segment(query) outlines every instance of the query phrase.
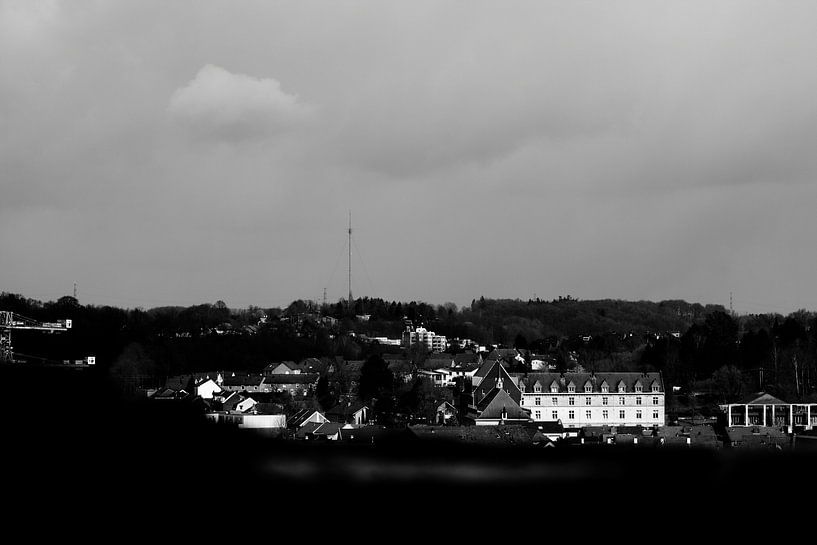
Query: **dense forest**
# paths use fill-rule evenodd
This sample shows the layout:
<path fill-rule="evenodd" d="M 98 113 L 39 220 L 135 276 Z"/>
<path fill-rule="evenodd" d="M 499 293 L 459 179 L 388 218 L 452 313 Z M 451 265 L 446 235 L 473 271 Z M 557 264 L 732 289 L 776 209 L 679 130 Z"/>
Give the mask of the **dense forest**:
<path fill-rule="evenodd" d="M 408 321 L 452 338 L 468 339 L 479 345 L 526 349 L 526 353 L 546 355 L 564 371 L 577 366 L 594 371 L 661 370 L 668 385 L 705 392 L 725 400 L 763 389 L 788 400 L 814 399 L 817 376 L 817 314 L 803 310 L 784 316 L 777 314 L 733 316 L 720 306 L 674 301 L 579 300 L 569 296 L 550 301 L 478 298 L 465 307 L 364 298 L 356 299 L 351 309 L 343 302 L 321 306 L 309 301 L 294 301 L 286 308 L 260 308 L 232 309 L 222 301 L 192 306 L 124 309 L 110 306 L 83 305 L 69 295 L 46 303 L 16 294 L 1 293 L 0 311 L 10 311 L 38 321 L 73 320 L 73 327 L 68 333 L 52 334 L 30 331 L 13 331 L 13 346 L 18 360 L 34 362 L 76 360 L 93 354 L 99 367 L 109 373 L 137 377 L 146 382 L 159 382 L 169 375 L 206 370 L 259 370 L 270 362 L 317 357 L 365 358 L 384 349 L 361 341 L 361 335 L 398 337 Z"/>

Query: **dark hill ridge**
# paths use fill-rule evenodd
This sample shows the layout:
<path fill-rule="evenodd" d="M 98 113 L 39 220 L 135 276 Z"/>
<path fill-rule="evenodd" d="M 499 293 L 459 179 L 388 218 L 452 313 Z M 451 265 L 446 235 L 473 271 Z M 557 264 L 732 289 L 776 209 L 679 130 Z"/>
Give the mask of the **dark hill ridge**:
<path fill-rule="evenodd" d="M 551 301 L 507 299 L 485 299 L 479 298 L 460 314 L 460 322 L 472 324 L 471 329 L 477 331 L 481 329 L 492 332 L 492 342 L 512 344 L 517 335 L 522 335 L 528 341 L 547 336 L 566 337 L 581 335 L 596 335 L 612 332 L 642 335 L 649 332 L 685 331 L 694 323 L 702 321 L 708 313 L 725 310 L 721 305 L 704 305 L 678 300 L 670 300 L 658 302 L 605 299 L 601 300 L 581 300 L 566 298 Z M 450 320 L 441 320 L 444 325 Z"/>

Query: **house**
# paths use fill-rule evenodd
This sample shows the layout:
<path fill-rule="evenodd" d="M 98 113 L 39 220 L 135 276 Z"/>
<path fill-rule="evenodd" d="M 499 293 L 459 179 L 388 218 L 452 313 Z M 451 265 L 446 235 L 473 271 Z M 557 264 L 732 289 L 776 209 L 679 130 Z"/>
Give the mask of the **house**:
<path fill-rule="evenodd" d="M 248 412 L 254 407 L 258 404 L 253 398 L 249 397 L 245 397 L 244 399 L 235 404 L 234 411 L 243 413 Z"/>
<path fill-rule="evenodd" d="M 531 421 L 530 412 L 522 408 L 510 395 L 507 391 L 497 387 L 480 402 L 477 406 L 478 413 L 474 420 L 476 425 L 494 425 L 520 423 L 526 423 Z"/>
<path fill-rule="evenodd" d="M 340 439 L 340 430 L 343 425 L 339 423 L 327 422 L 307 422 L 296 430 L 295 439 L 310 440 L 326 440 L 335 441 Z"/>
<path fill-rule="evenodd" d="M 511 373 L 521 393 L 520 406 L 531 411 L 534 421 L 550 421 L 561 420 L 567 428 L 579 428 L 589 426 L 663 426 L 665 422 L 665 394 L 661 373 L 595 373 L 577 372 L 565 373 L 543 372 Z"/>
<path fill-rule="evenodd" d="M 279 431 L 286 428 L 286 416 L 283 414 L 263 414 L 241 413 L 222 413 L 209 413 L 207 416 L 209 420 L 224 425 L 233 426 L 242 429 L 250 429 L 263 431 L 274 430 Z"/>
<path fill-rule="evenodd" d="M 249 412 L 253 414 L 284 414 L 284 406 L 278 403 L 274 403 L 258 402 L 251 408 Z M 287 421 L 289 420 L 287 417 Z"/>
<path fill-rule="evenodd" d="M 296 429 L 301 427 L 308 423 L 316 423 L 320 424 L 329 422 L 329 419 L 319 411 L 315 409 L 300 409 L 288 415 L 287 419 L 289 427 Z"/>
<path fill-rule="evenodd" d="M 535 444 L 546 441 L 551 442 L 556 442 L 565 438 L 566 433 L 561 421 L 555 421 L 535 422 L 535 432 L 532 439 Z"/>
<path fill-rule="evenodd" d="M 284 374 L 297 374 L 301 372 L 291 360 L 279 363 L 271 363 L 264 367 L 262 371 L 263 375 L 266 376 Z"/>
<path fill-rule="evenodd" d="M 221 392 L 222 390 L 215 380 L 211 378 L 197 378 L 194 382 L 194 393 L 204 399 L 213 399 L 214 393 Z"/>
<path fill-rule="evenodd" d="M 435 418 L 435 423 L 441 425 L 457 423 L 458 411 L 452 404 L 444 400 L 436 409 Z"/>
<path fill-rule="evenodd" d="M 326 413 L 330 421 L 343 424 L 347 424 L 362 425 L 368 423 L 369 419 L 369 408 L 359 402 L 352 402 L 347 400 L 341 402 Z"/>
<path fill-rule="evenodd" d="M 303 396 L 310 395 L 316 387 L 319 379 L 319 375 L 310 373 L 298 373 L 292 374 L 276 374 L 270 375 L 264 378 L 265 384 L 268 390 L 272 392 L 286 392 L 293 396 Z"/>
<path fill-rule="evenodd" d="M 193 395 L 182 389 L 178 390 L 171 388 L 160 388 L 150 395 L 149 399 L 156 400 L 177 400 L 189 398 Z"/>
<path fill-rule="evenodd" d="M 230 391 L 265 392 L 271 391 L 269 386 L 265 384 L 265 377 L 260 375 L 237 374 L 235 374 L 225 377 L 221 386 L 223 390 Z"/>

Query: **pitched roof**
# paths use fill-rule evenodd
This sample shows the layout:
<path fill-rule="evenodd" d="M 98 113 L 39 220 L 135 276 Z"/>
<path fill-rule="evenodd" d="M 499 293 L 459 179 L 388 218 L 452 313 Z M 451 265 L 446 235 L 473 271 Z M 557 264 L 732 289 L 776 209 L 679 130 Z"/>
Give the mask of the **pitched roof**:
<path fill-rule="evenodd" d="M 260 386 L 265 378 L 257 375 L 238 375 L 234 376 L 224 377 L 223 386 Z"/>
<path fill-rule="evenodd" d="M 740 404 L 774 405 L 788 405 L 790 404 L 764 392 L 759 392 L 744 397 Z"/>
<path fill-rule="evenodd" d="M 313 434 L 323 423 L 307 422 L 297 429 L 295 433 L 295 438 L 303 438 L 310 434 Z"/>
<path fill-rule="evenodd" d="M 340 423 L 328 422 L 319 424 L 317 428 L 312 432 L 315 435 L 336 435 L 344 425 Z"/>
<path fill-rule="evenodd" d="M 319 374 L 309 373 L 301 373 L 299 374 L 283 374 L 271 375 L 266 378 L 265 382 L 269 384 L 311 384 L 317 382 L 319 378 Z"/>
<path fill-rule="evenodd" d="M 316 409 L 306 408 L 295 411 L 287 416 L 287 420 L 290 425 L 294 427 L 299 427 L 305 425 L 306 421 L 316 413 L 323 415 Z"/>
<path fill-rule="evenodd" d="M 283 405 L 276 403 L 262 403 L 258 402 L 253 406 L 252 411 L 261 414 L 283 414 Z"/>
<path fill-rule="evenodd" d="M 504 419 L 516 420 L 521 419 L 526 420 L 530 419 L 530 412 L 520 407 L 510 396 L 505 390 L 495 389 L 480 402 L 478 408 L 480 411 L 479 419 L 502 419 L 504 410 Z"/>
<path fill-rule="evenodd" d="M 547 385 L 548 391 L 555 385 L 558 392 L 566 393 L 571 382 L 576 388 L 576 393 L 584 393 L 583 386 L 589 382 L 592 387 L 592 392 L 601 393 L 601 388 L 604 383 L 616 385 L 616 391 L 619 383 L 624 384 L 626 393 L 635 393 L 635 384 L 640 381 L 648 384 L 657 383 L 659 393 L 664 391 L 660 373 L 648 373 L 630 372 L 607 373 L 571 372 L 562 374 L 551 372 L 533 372 L 523 373 L 515 372 L 509 374 L 513 376 L 524 377 L 527 385 L 534 384 L 537 380 L 543 385 Z M 643 394 L 649 394 L 650 390 L 644 390 Z"/>

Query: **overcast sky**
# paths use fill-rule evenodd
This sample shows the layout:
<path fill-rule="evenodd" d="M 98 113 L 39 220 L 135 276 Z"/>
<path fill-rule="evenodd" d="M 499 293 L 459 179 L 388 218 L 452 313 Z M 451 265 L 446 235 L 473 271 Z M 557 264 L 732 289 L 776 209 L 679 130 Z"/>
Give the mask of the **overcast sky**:
<path fill-rule="evenodd" d="M 76 281 L 81 302 L 129 307 L 226 301 L 230 307 L 285 305 L 297 298 L 337 301 L 347 290 L 346 228 L 350 209 L 353 221 L 353 290 L 355 295 L 465 305 L 478 296 L 550 299 L 569 294 L 577 298 L 670 299 L 728 305 L 731 291 L 737 312 L 817 310 L 817 213 L 817 2 L 687 1 L 590 2 L 258 1 L 0 1 L 0 289 L 46 300 L 70 294 Z"/>

